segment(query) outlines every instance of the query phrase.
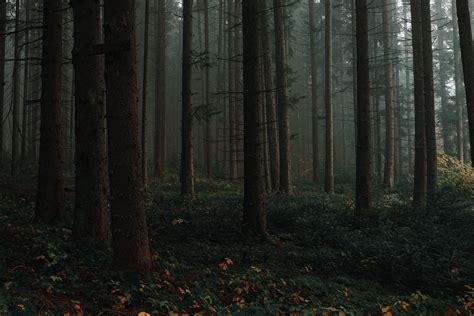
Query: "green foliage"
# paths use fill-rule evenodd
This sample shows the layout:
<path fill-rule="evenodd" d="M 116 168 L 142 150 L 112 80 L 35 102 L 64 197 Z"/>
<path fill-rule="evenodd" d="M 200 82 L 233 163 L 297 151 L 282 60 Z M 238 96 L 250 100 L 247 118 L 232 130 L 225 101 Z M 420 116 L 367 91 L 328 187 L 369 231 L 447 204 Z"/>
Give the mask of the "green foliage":
<path fill-rule="evenodd" d="M 449 309 L 463 311 L 474 304 L 473 288 L 465 285 L 474 285 L 474 217 L 472 199 L 454 205 L 451 197 L 471 194 L 467 180 L 453 181 L 462 175 L 450 164 L 441 168 L 440 191 L 428 211 L 412 210 L 408 197 L 393 193 L 377 199 L 378 216 L 362 218 L 353 215 L 353 201 L 346 195 L 325 195 L 309 184 L 298 187 L 294 196 L 270 195 L 268 200 L 270 240 L 243 240 L 240 230 L 242 197 L 239 185 L 226 182 L 198 180 L 198 197 L 192 202 L 177 195 L 179 186 L 175 178 L 150 186 L 146 193 L 150 234 L 155 272 L 149 277 L 130 280 L 129 276 L 108 272 L 110 248 L 100 244 L 76 245 L 70 241 L 70 230 L 66 227 L 52 228 L 30 224 L 32 203 L 3 195 L 0 211 L 0 314 L 70 313 L 75 314 L 129 314 L 206 313 L 245 315 L 287 314 L 304 315 L 338 311 L 347 315 L 366 314 L 394 315 L 445 312 Z"/>

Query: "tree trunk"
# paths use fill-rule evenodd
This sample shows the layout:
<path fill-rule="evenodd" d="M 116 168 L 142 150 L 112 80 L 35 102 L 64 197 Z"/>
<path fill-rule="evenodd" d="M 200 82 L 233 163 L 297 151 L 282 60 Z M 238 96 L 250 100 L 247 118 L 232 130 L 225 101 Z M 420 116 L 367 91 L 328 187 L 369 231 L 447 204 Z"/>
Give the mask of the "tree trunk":
<path fill-rule="evenodd" d="M 260 95 L 260 86 L 259 63 L 260 55 L 259 50 L 258 17 L 258 1 L 243 0 L 243 54 L 244 76 L 244 187 L 244 210 L 242 228 L 244 235 L 266 235 L 266 229 L 265 188 L 263 156 L 263 126 L 260 120 L 262 105 Z"/>
<path fill-rule="evenodd" d="M 279 190 L 287 194 L 292 194 L 291 173 L 290 138 L 289 123 L 289 112 L 288 70 L 285 35 L 285 21 L 284 10 L 285 0 L 273 0 L 274 10 L 275 43 L 276 59 L 276 82 L 277 96 L 279 129 L 280 173 L 280 181 Z"/>
<path fill-rule="evenodd" d="M 325 145 L 326 149 L 325 170 L 325 189 L 326 193 L 334 193 L 334 122 L 333 117 L 332 94 L 332 56 L 333 52 L 332 43 L 332 5 L 330 0 L 325 0 L 325 104 L 326 126 Z"/>
<path fill-rule="evenodd" d="M 467 109 L 468 114 L 469 132 L 469 136 L 471 151 L 471 164 L 474 164 L 474 89 L 474 62 L 473 43 L 469 7 L 468 0 L 456 0 L 460 47 L 461 49 L 461 55 L 463 70 Z"/>
<path fill-rule="evenodd" d="M 391 38 L 392 36 L 390 11 L 391 9 L 390 0 L 383 0 L 383 34 L 384 56 L 385 91 L 385 121 L 386 125 L 385 150 L 385 157 L 384 172 L 383 187 L 386 189 L 392 188 L 394 184 L 395 162 L 395 115 L 394 92 L 394 74 L 392 60 L 392 42 Z"/>
<path fill-rule="evenodd" d="M 192 21 L 193 15 L 193 0 L 183 2 L 183 52 L 182 75 L 182 141 L 181 164 L 181 194 L 190 197 L 194 197 L 194 181 L 193 158 L 192 125 L 193 125 L 192 102 L 192 72 L 193 62 L 192 49 L 193 27 Z"/>
<path fill-rule="evenodd" d="M 12 127 L 11 150 L 11 171 L 13 175 L 15 173 L 17 164 L 19 159 L 19 139 L 21 135 L 19 120 L 20 116 L 21 88 L 21 76 L 20 72 L 21 68 L 21 49 L 22 45 L 21 41 L 20 20 L 21 8 L 20 0 L 16 0 L 15 7 L 15 24 L 14 47 L 14 61 L 12 79 L 13 90 L 12 95 Z"/>
<path fill-rule="evenodd" d="M 415 155 L 414 178 L 413 206 L 420 208 L 424 208 L 426 202 L 427 180 L 427 163 L 426 140 L 425 115 L 424 70 L 423 54 L 422 11 L 422 0 L 411 0 L 412 26 L 413 60 L 414 81 L 415 121 Z"/>
<path fill-rule="evenodd" d="M 236 100 L 235 93 L 235 86 L 234 82 L 235 78 L 234 72 L 235 64 L 234 33 L 233 28 L 235 27 L 234 16 L 234 8 L 233 0 L 229 0 L 228 3 L 228 70 L 228 107 L 229 129 L 229 156 L 230 180 L 236 180 L 238 176 L 237 161 L 236 127 L 235 106 Z"/>
<path fill-rule="evenodd" d="M 25 36 L 24 45 L 24 60 L 23 91 L 22 115 L 21 138 L 21 147 L 20 160 L 24 162 L 27 156 L 28 121 L 29 105 L 28 107 L 29 95 L 29 66 L 30 52 L 30 32 L 29 28 L 30 14 L 31 9 L 30 6 L 31 5 L 29 0 L 25 0 L 24 3 L 25 16 L 24 29 Z"/>
<path fill-rule="evenodd" d="M 314 14 L 314 0 L 308 0 L 309 8 L 309 22 L 310 38 L 311 72 L 311 106 L 312 128 L 312 152 L 313 182 L 318 183 L 320 182 L 319 155 L 319 106 L 317 80 L 318 71 L 317 66 L 316 31 L 316 26 Z"/>
<path fill-rule="evenodd" d="M 108 213 L 106 159 L 105 131 L 104 74 L 104 65 L 102 56 L 94 54 L 92 50 L 102 44 L 102 32 L 101 9 L 99 0 L 72 0 L 74 31 L 74 44 L 73 53 L 75 101 L 75 170 L 76 174 L 75 183 L 74 214 L 73 237 L 77 240 L 90 240 L 103 241 L 108 238 L 108 228 L 109 218 Z"/>
<path fill-rule="evenodd" d="M 433 55 L 431 29 L 431 16 L 430 1 L 422 1 L 422 22 L 423 44 L 423 57 L 424 79 L 425 116 L 427 164 L 427 192 L 432 192 L 436 189 L 437 183 L 437 151 L 435 101 L 434 94 L 433 69 Z"/>
<path fill-rule="evenodd" d="M 365 214 L 372 211 L 372 161 L 373 157 L 372 152 L 371 110 L 370 101 L 369 55 L 368 28 L 368 15 L 367 0 L 356 0 L 356 7 L 357 63 L 357 142 L 356 165 L 356 211 L 360 214 Z"/>
<path fill-rule="evenodd" d="M 36 201 L 35 221 L 50 223 L 58 222 L 64 220 L 64 181 L 63 177 L 64 163 L 64 138 L 61 99 L 62 77 L 62 17 L 63 11 L 62 0 L 43 0 L 43 33 L 42 70 L 41 79 L 42 83 L 41 98 L 40 152 L 39 157 L 38 185 Z"/>
<path fill-rule="evenodd" d="M 210 83 L 210 72 L 211 68 L 210 61 L 209 19 L 209 5 L 208 0 L 203 0 L 204 20 L 204 41 L 205 75 L 204 79 L 205 81 L 205 104 L 206 108 L 205 129 L 205 161 L 206 177 L 209 179 L 212 175 L 211 161 L 212 151 L 211 146 L 212 142 L 211 137 L 211 106 Z"/>
<path fill-rule="evenodd" d="M 140 170 L 139 121 L 138 108 L 137 67 L 135 5 L 135 0 L 104 0 L 104 21 L 106 56 L 105 61 L 105 67 L 107 111 L 107 123 L 109 155 L 112 230 L 113 270 L 146 273 L 151 271 L 151 263 L 144 202 L 143 184 Z"/>
<path fill-rule="evenodd" d="M 3 154 L 4 144 L 4 135 L 3 131 L 4 127 L 4 109 L 5 105 L 4 101 L 5 91 L 5 60 L 6 34 L 7 12 L 7 0 L 1 0 L 0 3 L 0 167 L 3 163 L 4 158 Z"/>
<path fill-rule="evenodd" d="M 456 148 L 457 158 L 462 162 L 464 162 L 464 132 L 463 105 L 461 100 L 462 92 L 461 59 L 459 39 L 458 26 L 457 19 L 456 0 L 453 0 L 452 3 L 453 29 L 453 43 L 454 63 L 455 75 L 454 73 L 455 91 L 456 121 Z"/>
<path fill-rule="evenodd" d="M 156 89 L 155 112 L 155 136 L 154 140 L 155 158 L 154 163 L 155 177 L 161 179 L 163 176 L 165 168 L 166 118 L 166 49 L 167 45 L 166 30 L 166 0 L 156 0 L 157 13 L 156 14 L 156 75 L 155 82 Z"/>
<path fill-rule="evenodd" d="M 272 190 L 276 191 L 279 189 L 280 167 L 279 151 L 278 132 L 278 123 L 274 90 L 274 82 L 272 68 L 272 59 L 271 40 L 269 34 L 268 9 L 265 1 L 259 1 L 259 10 L 261 14 L 259 18 L 260 24 L 260 39 L 262 44 L 263 68 L 265 89 L 266 107 L 266 116 L 265 123 L 267 128 L 268 138 L 268 147 L 270 162 L 270 173 Z"/>
<path fill-rule="evenodd" d="M 149 37 L 149 32 L 150 0 L 145 0 L 144 42 L 143 58 L 142 87 L 142 98 L 141 135 L 141 171 L 142 181 L 145 186 L 147 182 L 147 119 L 147 105 L 148 71 L 148 59 Z"/>

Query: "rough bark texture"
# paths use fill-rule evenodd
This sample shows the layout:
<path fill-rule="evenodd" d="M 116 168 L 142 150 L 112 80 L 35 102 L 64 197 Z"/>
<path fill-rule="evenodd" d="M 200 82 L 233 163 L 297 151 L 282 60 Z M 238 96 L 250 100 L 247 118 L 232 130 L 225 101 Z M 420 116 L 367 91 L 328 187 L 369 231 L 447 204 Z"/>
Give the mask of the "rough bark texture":
<path fill-rule="evenodd" d="M 411 0 L 412 26 L 413 60 L 414 82 L 415 121 L 415 152 L 414 181 L 413 204 L 416 207 L 422 208 L 425 206 L 426 198 L 427 184 L 426 180 L 427 168 L 425 115 L 424 72 L 423 54 L 422 15 L 422 0 Z"/>
<path fill-rule="evenodd" d="M 104 65 L 102 56 L 93 53 L 93 49 L 102 43 L 102 29 L 100 0 L 71 0 L 74 17 L 74 40 L 73 57 L 75 92 L 75 170 L 76 174 L 75 183 L 74 214 L 73 236 L 77 240 L 92 240 L 103 241 L 108 238 L 109 226 L 109 218 L 107 204 L 108 181 L 106 172 L 107 164 L 105 138 Z"/>
<path fill-rule="evenodd" d="M 325 106 L 326 126 L 325 145 L 326 149 L 325 166 L 325 189 L 326 193 L 334 193 L 334 127 L 332 97 L 332 56 L 333 52 L 332 37 L 332 5 L 330 0 L 325 0 Z"/>
<path fill-rule="evenodd" d="M 427 191 L 432 192 L 436 189 L 437 183 L 437 151 L 435 101 L 434 93 L 433 70 L 433 55 L 431 29 L 431 16 L 430 1 L 422 1 L 422 22 L 423 44 L 423 57 L 424 79 L 425 116 L 427 164 Z"/>
<path fill-rule="evenodd" d="M 210 56 L 209 21 L 209 5 L 208 0 L 203 0 L 204 20 L 204 38 L 205 70 L 205 78 L 204 76 L 205 84 L 205 104 L 207 111 L 205 122 L 205 167 L 206 177 L 211 178 L 212 174 L 211 161 L 212 157 L 211 122 L 211 105 L 210 82 L 210 73 L 211 69 L 210 60 Z"/>
<path fill-rule="evenodd" d="M 278 129 L 278 124 L 276 108 L 276 103 L 274 91 L 274 84 L 272 68 L 272 59 L 271 40 L 269 34 L 269 25 L 266 1 L 259 1 L 260 20 L 260 36 L 262 49 L 264 81 L 265 87 L 266 123 L 268 138 L 268 150 L 270 162 L 270 169 L 271 187 L 273 191 L 279 190 L 280 167 L 279 152 Z"/>
<path fill-rule="evenodd" d="M 156 0 L 157 13 L 156 14 L 156 62 L 156 84 L 155 117 L 154 164 L 155 177 L 159 179 L 162 178 L 165 170 L 165 166 L 166 118 L 166 49 L 167 45 L 166 30 L 166 0 Z"/>
<path fill-rule="evenodd" d="M 4 141 L 3 137 L 4 115 L 4 109 L 5 105 L 4 101 L 5 89 L 5 53 L 6 39 L 6 35 L 4 35 L 6 31 L 6 24 L 7 16 L 6 18 L 7 11 L 6 4 L 7 0 L 1 0 L 0 3 L 0 166 L 3 162 L 3 147 Z"/>
<path fill-rule="evenodd" d="M 41 79 L 42 83 L 41 98 L 41 113 L 39 163 L 37 196 L 36 200 L 35 221 L 50 223 L 62 221 L 64 217 L 64 181 L 63 177 L 64 161 L 64 141 L 61 99 L 62 69 L 62 17 L 63 9 L 61 0 L 44 0 L 43 5 L 43 36 L 42 69 Z"/>
<path fill-rule="evenodd" d="M 385 123 L 386 127 L 385 144 L 385 156 L 383 187 L 387 189 L 392 188 L 394 184 L 395 162 L 395 122 L 394 85 L 394 72 L 392 60 L 391 46 L 392 42 L 391 38 L 392 36 L 390 24 L 391 24 L 390 9 L 391 0 L 383 0 L 383 36 L 384 58 L 385 94 Z"/>
<path fill-rule="evenodd" d="M 471 164 L 474 164 L 474 145 L 474 60 L 473 43 L 469 7 L 468 0 L 456 0 L 457 15 L 458 21 L 459 38 L 464 78 L 464 82 L 466 98 L 467 109 L 469 128 L 469 136 L 471 151 Z"/>
<path fill-rule="evenodd" d="M 315 13 L 313 0 L 308 0 L 309 12 L 309 21 L 311 66 L 311 104 L 312 126 L 312 152 L 313 182 L 318 183 L 320 182 L 319 139 L 319 106 L 317 80 L 318 69 L 317 63 L 316 32 Z"/>
<path fill-rule="evenodd" d="M 356 211 L 360 214 L 369 213 L 372 209 L 372 158 L 373 160 L 372 149 L 371 113 L 370 98 L 369 58 L 368 24 L 367 0 L 356 0 L 356 31 L 357 53 L 357 141 L 356 164 Z"/>
<path fill-rule="evenodd" d="M 455 97 L 456 113 L 456 149 L 457 157 L 460 161 L 464 162 L 464 136 L 463 105 L 461 101 L 462 90 L 461 61 L 461 55 L 460 51 L 458 27 L 457 19 L 456 0 L 453 0 L 452 3 L 453 29 L 453 42 L 454 64 L 455 74 L 454 72 L 455 91 L 456 99 Z"/>
<path fill-rule="evenodd" d="M 274 10 L 275 44 L 276 66 L 276 85 L 277 93 L 278 115 L 279 129 L 280 173 L 280 181 L 279 190 L 287 194 L 292 194 L 291 173 L 290 138 L 289 121 L 289 102 L 288 79 L 288 72 L 286 40 L 284 7 L 286 0 L 273 0 Z"/>
<path fill-rule="evenodd" d="M 192 70 L 193 64 L 192 47 L 193 27 L 192 23 L 193 15 L 193 0 L 183 2 L 183 51 L 182 74 L 182 141 L 181 164 L 181 194 L 186 196 L 193 197 L 194 195 L 193 145 L 192 138 L 192 127 L 193 123 L 192 108 Z"/>
<path fill-rule="evenodd" d="M 262 235 L 266 234 L 265 184 L 264 175 L 264 165 L 262 157 L 263 149 L 263 126 L 260 119 L 261 115 L 262 105 L 260 96 L 259 53 L 258 18 L 258 5 L 257 1 L 251 0 L 243 0 L 243 54 L 244 76 L 244 187 L 244 210 L 242 227 L 244 235 Z"/>
<path fill-rule="evenodd" d="M 107 125 L 108 137 L 112 228 L 113 270 L 146 273 L 151 271 L 151 262 L 145 212 L 143 186 L 140 168 L 140 161 L 137 72 L 135 4 L 135 0 L 104 0 L 104 25 L 106 54 L 105 73 L 107 92 L 106 96 L 107 104 Z"/>

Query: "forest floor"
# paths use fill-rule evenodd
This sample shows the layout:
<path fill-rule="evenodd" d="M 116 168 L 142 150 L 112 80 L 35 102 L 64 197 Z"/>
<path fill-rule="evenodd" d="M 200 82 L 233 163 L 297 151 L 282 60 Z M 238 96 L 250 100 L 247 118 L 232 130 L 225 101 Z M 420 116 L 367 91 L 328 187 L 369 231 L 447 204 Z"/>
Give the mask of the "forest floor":
<path fill-rule="evenodd" d="M 359 218 L 353 214 L 352 201 L 346 193 L 328 196 L 308 184 L 299 184 L 294 196 L 270 195 L 268 199 L 268 222 L 271 240 L 243 240 L 240 231 L 242 196 L 238 186 L 223 182 L 197 181 L 197 198 L 192 202 L 179 198 L 177 182 L 171 180 L 159 185 L 152 185 L 147 191 L 148 218 L 155 273 L 149 278 L 138 278 L 110 272 L 110 248 L 98 245 L 77 245 L 72 242 L 69 225 L 54 228 L 31 224 L 33 204 L 29 194 L 3 190 L 0 200 L 0 315 L 35 315 L 39 313 L 58 315 L 132 315 L 187 313 L 261 315 L 283 313 L 297 315 L 339 311 L 347 315 L 376 315 L 423 314 L 472 315 L 474 303 L 474 180 L 466 180 L 466 170 L 444 172 L 439 191 L 426 211 L 417 211 L 409 207 L 409 183 L 398 187 L 391 193 L 377 193 L 377 215 L 369 218 Z"/>

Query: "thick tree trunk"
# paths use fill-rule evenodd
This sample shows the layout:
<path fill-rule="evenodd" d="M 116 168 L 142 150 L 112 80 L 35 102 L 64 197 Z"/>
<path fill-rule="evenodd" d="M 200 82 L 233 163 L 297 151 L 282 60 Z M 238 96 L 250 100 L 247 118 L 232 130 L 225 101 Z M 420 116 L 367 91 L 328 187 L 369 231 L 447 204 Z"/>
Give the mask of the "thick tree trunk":
<path fill-rule="evenodd" d="M 251 0 L 243 0 L 243 54 L 244 76 L 244 192 L 244 210 L 242 228 L 244 235 L 266 235 L 266 229 L 265 189 L 263 156 L 263 126 L 260 119 L 262 107 L 260 89 L 259 61 L 260 57 L 259 48 L 258 19 L 258 2 Z"/>
<path fill-rule="evenodd" d="M 385 123 L 386 127 L 385 144 L 385 157 L 384 172 L 383 187 L 386 189 L 392 188 L 394 184 L 395 162 L 395 122 L 394 85 L 394 75 L 391 49 L 392 51 L 392 36 L 390 10 L 391 9 L 390 0 L 383 0 L 383 34 L 384 56 L 385 94 Z"/>
<path fill-rule="evenodd" d="M 433 55 L 431 29 L 431 16 L 430 1 L 422 1 L 422 22 L 423 44 L 423 55 L 425 108 L 426 147 L 427 163 L 427 191 L 432 192 L 436 189 L 437 183 L 437 151 L 435 101 L 434 94 L 433 69 Z"/>
<path fill-rule="evenodd" d="M 473 42 L 470 17 L 469 5 L 468 0 L 456 0 L 457 15 L 458 21 L 459 40 L 460 44 L 463 70 L 467 109 L 469 128 L 469 136 L 471 152 L 471 164 L 474 164 L 474 61 Z"/>
<path fill-rule="evenodd" d="M 113 270 L 146 273 L 151 271 L 151 261 L 144 203 L 143 184 L 140 169 L 139 123 L 138 107 L 137 68 L 135 5 L 135 0 L 104 0 L 104 21 L 106 56 L 105 73 L 107 92 L 106 96 L 107 104 L 107 123 L 109 154 L 110 186 L 111 202 L 113 262 Z"/>
<path fill-rule="evenodd" d="M 421 0 L 411 0 L 412 26 L 413 60 L 414 81 L 415 121 L 415 154 L 414 177 L 413 206 L 423 208 L 426 202 L 427 180 L 427 163 L 426 140 L 425 113 L 424 65 L 423 58 L 422 7 Z"/>
<path fill-rule="evenodd" d="M 74 214 L 73 236 L 77 240 L 92 240 L 103 241 L 108 238 L 109 227 L 108 202 L 107 197 L 108 187 L 105 137 L 104 65 L 102 56 L 93 53 L 93 49 L 102 44 L 102 26 L 100 0 L 71 0 L 73 10 L 74 34 L 73 63 L 74 67 L 75 99 L 75 170 L 76 174 L 75 183 Z"/>
<path fill-rule="evenodd" d="M 368 15 L 367 0 L 356 0 L 356 7 L 357 62 L 357 142 L 356 165 L 356 211 L 360 214 L 365 214 L 372 211 L 372 161 L 373 157 L 372 152 L 371 110 L 370 99 L 369 57 L 368 24 Z"/>
<path fill-rule="evenodd" d="M 204 76 L 205 84 L 205 104 L 207 111 L 206 110 L 205 129 L 205 161 L 206 177 L 209 179 L 212 175 L 212 167 L 211 163 L 212 157 L 211 122 L 211 105 L 210 82 L 210 72 L 211 68 L 210 61 L 210 56 L 209 21 L 209 5 L 208 0 L 203 0 L 204 20 L 204 37 L 205 71 L 205 78 Z"/>
<path fill-rule="evenodd" d="M 265 121 L 267 129 L 268 139 L 268 147 L 270 163 L 270 169 L 271 187 L 273 191 L 277 191 L 279 188 L 280 168 L 279 149 L 278 126 L 278 122 L 276 108 L 276 103 L 274 91 L 274 82 L 272 68 L 272 59 L 271 40 L 269 34 L 269 25 L 266 1 L 259 1 L 259 10 L 261 14 L 259 18 L 260 24 L 260 38 L 262 45 L 263 69 L 265 89 L 266 107 L 266 117 Z"/>
<path fill-rule="evenodd" d="M 285 20 L 284 10 L 285 0 L 273 0 L 274 10 L 275 43 L 276 61 L 276 82 L 277 96 L 279 129 L 280 171 L 280 181 L 279 190 L 287 194 L 292 194 L 291 173 L 290 138 L 289 121 L 289 102 L 288 79 L 288 71 L 286 43 Z"/>
<path fill-rule="evenodd" d="M 325 145 L 326 149 L 325 168 L 325 189 L 326 193 L 334 193 L 334 137 L 334 121 L 333 116 L 332 93 L 332 57 L 333 53 L 332 36 L 332 5 L 330 0 L 325 0 L 325 104 L 326 126 Z"/>
<path fill-rule="evenodd" d="M 167 45 L 166 30 L 166 0 L 156 0 L 155 2 L 157 7 L 156 18 L 156 62 L 156 74 L 155 83 L 156 89 L 155 112 L 155 124 L 154 153 L 154 169 L 156 178 L 161 179 L 163 176 L 165 169 L 166 118 L 166 49 Z"/>
<path fill-rule="evenodd" d="M 4 101 L 5 91 L 5 62 L 6 34 L 7 10 L 7 0 L 1 0 L 0 3 L 0 167 L 3 163 L 3 159 L 5 158 L 3 155 L 4 139 L 4 135 L 3 131 L 4 127 L 4 109 L 5 105 Z"/>
<path fill-rule="evenodd" d="M 192 23 L 193 15 L 193 0 L 183 2 L 183 51 L 182 74 L 182 141 L 181 164 L 181 194 L 186 196 L 193 197 L 194 195 L 194 178 L 193 155 L 192 126 L 193 126 L 192 103 L 192 70 L 193 64 L 192 47 L 193 27 Z"/>
<path fill-rule="evenodd" d="M 64 220 L 64 181 L 63 177 L 64 163 L 64 138 L 61 99 L 62 77 L 62 24 L 63 4 L 62 0 L 43 0 L 43 36 L 42 69 L 41 79 L 42 83 L 41 98 L 40 152 L 39 157 L 38 185 L 36 201 L 35 221 L 50 223 Z"/>
<path fill-rule="evenodd" d="M 319 106 L 317 80 L 318 70 L 317 65 L 316 32 L 316 26 L 314 14 L 315 14 L 314 7 L 314 0 L 308 0 L 309 10 L 310 49 L 311 61 L 311 106 L 312 128 L 312 152 L 313 182 L 318 183 L 320 182 L 319 151 Z"/>
<path fill-rule="evenodd" d="M 24 29 L 24 38 L 24 56 L 23 83 L 23 91 L 22 114 L 21 139 L 21 147 L 20 160 L 24 162 L 28 154 L 27 150 L 28 130 L 28 124 L 29 108 L 28 104 L 29 98 L 29 80 L 30 69 L 29 65 L 30 53 L 30 32 L 29 27 L 31 7 L 30 0 L 25 0 L 24 3 L 25 16 Z"/>

